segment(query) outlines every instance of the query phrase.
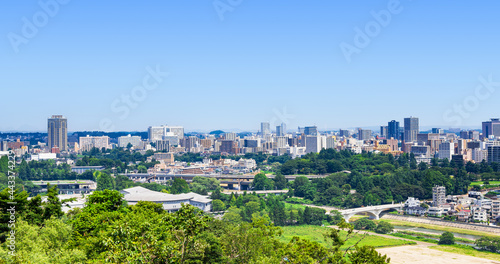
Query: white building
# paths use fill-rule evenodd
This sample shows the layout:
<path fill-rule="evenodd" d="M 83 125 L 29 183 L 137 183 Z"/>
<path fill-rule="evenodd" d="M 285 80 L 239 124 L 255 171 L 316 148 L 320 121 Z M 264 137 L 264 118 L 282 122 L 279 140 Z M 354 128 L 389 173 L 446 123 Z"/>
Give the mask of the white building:
<path fill-rule="evenodd" d="M 481 209 L 482 210 L 475 210 L 473 214 L 473 220 L 476 221 L 483 222 L 487 222 L 488 220 L 487 213 L 486 211 Z"/>
<path fill-rule="evenodd" d="M 454 143 L 450 142 L 444 142 L 439 145 L 439 151 L 438 155 L 439 159 L 447 159 L 451 161 L 452 157 L 455 153 L 454 152 Z"/>
<path fill-rule="evenodd" d="M 411 197 L 407 197 L 409 198 L 405 201 L 405 207 L 415 207 L 420 206 L 421 203 L 418 198 Z"/>
<path fill-rule="evenodd" d="M 432 188 L 433 196 L 433 206 L 438 207 L 439 207 L 445 204 L 446 202 L 446 188 L 443 186 L 437 186 L 436 184 L 436 186 Z"/>
<path fill-rule="evenodd" d="M 306 153 L 312 153 L 310 152 L 319 153 L 322 149 L 326 148 L 326 137 L 324 136 L 306 136 Z"/>
<path fill-rule="evenodd" d="M 184 128 L 180 126 L 168 126 L 162 125 L 164 126 L 152 126 L 148 128 L 148 135 L 149 141 L 154 142 L 152 141 L 162 140 L 165 135 L 166 137 L 168 132 L 172 133 L 172 135 L 177 136 L 178 140 L 184 137 Z M 172 142 L 171 141 L 171 145 L 178 145 L 176 144 L 172 144 Z"/>
<path fill-rule="evenodd" d="M 138 203 L 140 201 L 148 201 L 157 203 L 162 205 L 164 210 L 171 212 L 178 211 L 181 207 L 183 203 L 192 205 L 208 213 L 211 209 L 211 204 L 212 200 L 202 195 L 197 194 L 192 192 L 183 194 L 169 194 L 160 192 L 152 191 L 148 189 L 141 187 L 133 187 L 120 191 L 124 196 L 124 200 L 127 201 L 129 205 L 133 205 Z"/>
<path fill-rule="evenodd" d="M 500 216 L 500 200 L 493 200 L 492 203 L 491 211 L 492 219 L 495 220 Z"/>
<path fill-rule="evenodd" d="M 36 154 L 32 154 L 31 156 L 31 160 L 37 161 L 42 160 L 52 160 L 57 158 L 57 154 L 55 153 L 40 153 Z"/>
<path fill-rule="evenodd" d="M 439 207 L 430 207 L 428 210 L 428 215 L 430 215 L 440 217 L 444 214 L 444 209 Z"/>
<path fill-rule="evenodd" d="M 79 138 L 79 142 L 80 150 L 83 151 L 89 151 L 94 147 L 99 149 L 100 150 L 103 148 L 108 149 L 110 148 L 109 143 L 109 137 L 107 136 L 92 136 L 87 135 L 86 137 L 81 137 Z"/>
<path fill-rule="evenodd" d="M 140 136 L 133 136 L 129 135 L 127 136 L 123 136 L 118 138 L 118 146 L 122 148 L 126 148 L 127 147 L 129 143 L 135 148 L 141 148 L 143 144 Z"/>

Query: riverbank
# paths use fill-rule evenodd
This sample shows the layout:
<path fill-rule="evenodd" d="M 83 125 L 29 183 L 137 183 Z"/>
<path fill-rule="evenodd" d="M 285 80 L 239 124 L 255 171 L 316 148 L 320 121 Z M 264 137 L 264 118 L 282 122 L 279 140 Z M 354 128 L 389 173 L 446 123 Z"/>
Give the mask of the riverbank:
<path fill-rule="evenodd" d="M 383 221 L 387 221 L 394 225 L 400 225 L 407 226 L 420 227 L 437 230 L 447 231 L 451 232 L 490 237 L 500 235 L 500 228 L 496 227 L 484 226 L 444 221 L 428 219 L 424 218 L 410 217 L 386 214 L 380 219 Z"/>

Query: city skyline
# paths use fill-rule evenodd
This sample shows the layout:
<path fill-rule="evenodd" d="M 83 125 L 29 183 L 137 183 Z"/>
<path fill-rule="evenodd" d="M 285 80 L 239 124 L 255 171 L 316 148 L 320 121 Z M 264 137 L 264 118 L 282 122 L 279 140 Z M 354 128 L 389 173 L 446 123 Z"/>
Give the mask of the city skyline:
<path fill-rule="evenodd" d="M 3 102 L 6 109 L 22 109 L 1 117 L 0 131 L 43 131 L 46 125 L 44 119 L 54 113 L 61 113 L 73 122 L 68 124 L 69 131 L 95 130 L 114 131 L 129 131 L 142 130 L 150 125 L 170 124 L 181 125 L 190 131 L 224 129 L 258 130 L 258 124 L 269 120 L 272 128 L 284 122 L 289 128 L 316 124 L 320 130 L 363 127 L 378 127 L 393 119 L 401 121 L 407 116 L 419 116 L 422 127 L 480 127 L 483 121 L 500 116 L 496 106 L 500 96 L 498 92 L 500 73 L 496 62 L 500 59 L 500 51 L 497 47 L 500 19 L 495 11 L 500 3 L 492 1 L 473 3 L 424 3 L 416 1 L 365 1 L 363 5 L 348 2 L 292 3 L 281 1 L 270 3 L 245 1 L 222 14 L 210 2 L 198 4 L 154 1 L 149 4 L 133 3 L 119 7 L 109 3 L 102 3 L 97 8 L 91 3 L 71 1 L 49 8 L 36 2 L 24 3 L 9 1 L 0 11 L 0 32 L 4 37 L 0 44 L 0 66 L 4 74 L 0 81 L 4 98 L 12 98 Z M 145 83 L 148 89 L 135 89 Z M 43 20 L 33 22 L 33 16 Z"/>

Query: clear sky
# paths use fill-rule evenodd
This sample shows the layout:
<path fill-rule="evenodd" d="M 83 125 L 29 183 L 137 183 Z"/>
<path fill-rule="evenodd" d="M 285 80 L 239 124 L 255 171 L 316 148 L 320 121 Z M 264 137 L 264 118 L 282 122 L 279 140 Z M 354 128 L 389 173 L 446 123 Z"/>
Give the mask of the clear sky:
<path fill-rule="evenodd" d="M 261 121 L 269 121 L 274 125 L 284 121 L 290 129 L 306 125 L 317 125 L 321 130 L 363 126 L 380 126 L 393 119 L 402 121 L 404 117 L 418 116 L 421 126 L 457 127 L 480 126 L 481 122 L 500 115 L 500 18 L 498 1 L 326 1 L 245 0 L 195 1 L 61 1 L 50 0 L 32 1 L 5 0 L 0 3 L 0 72 L 1 102 L 0 131 L 46 131 L 47 118 L 56 113 L 68 117 L 68 130 L 146 130 L 149 125 L 167 124 L 184 126 L 188 131 L 233 130 L 259 130 Z M 150 88 L 141 87 L 144 81 Z"/>

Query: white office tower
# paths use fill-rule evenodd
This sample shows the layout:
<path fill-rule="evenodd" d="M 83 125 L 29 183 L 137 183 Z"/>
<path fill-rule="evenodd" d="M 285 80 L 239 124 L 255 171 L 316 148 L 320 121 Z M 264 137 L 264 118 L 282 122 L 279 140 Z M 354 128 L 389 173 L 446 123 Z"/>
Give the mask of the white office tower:
<path fill-rule="evenodd" d="M 438 155 L 439 159 L 446 159 L 451 160 L 452 156 L 453 154 L 454 156 L 454 143 L 450 142 L 444 142 L 439 145 L 439 150 Z"/>

